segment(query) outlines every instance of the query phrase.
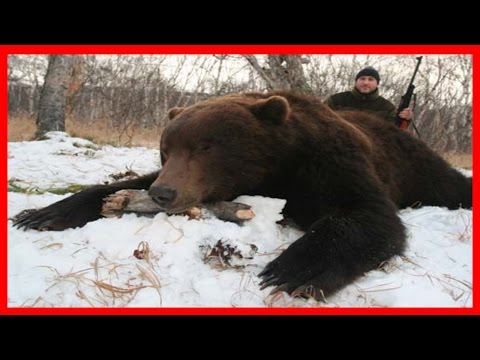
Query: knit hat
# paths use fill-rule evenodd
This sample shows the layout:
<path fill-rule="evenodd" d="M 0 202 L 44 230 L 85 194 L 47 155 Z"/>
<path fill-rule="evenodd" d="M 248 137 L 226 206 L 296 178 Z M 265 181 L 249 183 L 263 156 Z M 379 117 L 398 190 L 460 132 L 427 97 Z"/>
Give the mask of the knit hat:
<path fill-rule="evenodd" d="M 370 76 L 376 79 L 378 84 L 380 81 L 380 77 L 378 71 L 372 67 L 369 66 L 359 71 L 355 77 L 355 81 L 359 78 L 363 76 Z"/>

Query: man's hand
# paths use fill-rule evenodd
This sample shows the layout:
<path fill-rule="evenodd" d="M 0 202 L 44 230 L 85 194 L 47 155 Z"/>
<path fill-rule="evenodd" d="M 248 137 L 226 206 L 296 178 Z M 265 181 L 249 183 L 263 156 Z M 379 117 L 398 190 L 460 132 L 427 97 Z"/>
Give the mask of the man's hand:
<path fill-rule="evenodd" d="M 413 116 L 413 112 L 411 108 L 406 108 L 399 113 L 399 117 L 403 119 L 410 120 Z"/>

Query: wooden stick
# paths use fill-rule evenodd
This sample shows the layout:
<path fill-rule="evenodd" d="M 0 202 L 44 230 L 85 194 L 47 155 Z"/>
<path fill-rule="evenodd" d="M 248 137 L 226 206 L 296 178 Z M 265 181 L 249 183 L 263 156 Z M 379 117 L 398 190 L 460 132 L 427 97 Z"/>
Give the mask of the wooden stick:
<path fill-rule="evenodd" d="M 105 198 L 101 213 L 105 217 L 120 217 L 125 213 L 135 213 L 145 215 L 152 215 L 163 211 L 151 198 L 145 190 L 139 190 L 127 189 L 118 191 Z M 233 202 L 221 201 L 213 203 L 204 204 L 200 207 L 193 207 L 184 213 L 193 219 L 198 219 L 202 218 L 202 208 L 206 209 L 214 214 L 218 218 L 222 220 L 238 223 L 252 219 L 255 215 L 250 206 L 245 204 Z"/>

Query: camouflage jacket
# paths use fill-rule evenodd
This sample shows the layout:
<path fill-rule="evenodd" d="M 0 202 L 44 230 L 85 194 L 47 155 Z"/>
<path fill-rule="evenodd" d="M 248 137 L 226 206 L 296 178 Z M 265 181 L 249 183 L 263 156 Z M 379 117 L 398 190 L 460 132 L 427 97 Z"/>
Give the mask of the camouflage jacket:
<path fill-rule="evenodd" d="M 339 93 L 332 95 L 325 100 L 325 102 L 332 110 L 363 110 L 371 112 L 394 123 L 396 114 L 396 107 L 389 101 L 379 95 L 378 88 L 373 92 L 369 94 L 361 94 L 355 87 L 353 90 Z"/>

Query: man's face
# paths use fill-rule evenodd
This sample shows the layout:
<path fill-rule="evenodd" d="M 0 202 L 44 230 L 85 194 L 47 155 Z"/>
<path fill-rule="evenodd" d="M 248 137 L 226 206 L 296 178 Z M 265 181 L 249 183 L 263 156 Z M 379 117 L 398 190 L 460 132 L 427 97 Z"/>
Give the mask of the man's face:
<path fill-rule="evenodd" d="M 356 80 L 355 85 L 356 89 L 361 93 L 364 94 L 368 94 L 374 91 L 378 86 L 377 80 L 374 77 L 370 76 L 361 76 Z"/>

